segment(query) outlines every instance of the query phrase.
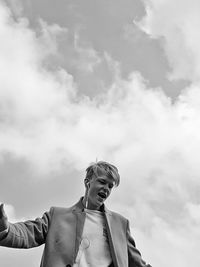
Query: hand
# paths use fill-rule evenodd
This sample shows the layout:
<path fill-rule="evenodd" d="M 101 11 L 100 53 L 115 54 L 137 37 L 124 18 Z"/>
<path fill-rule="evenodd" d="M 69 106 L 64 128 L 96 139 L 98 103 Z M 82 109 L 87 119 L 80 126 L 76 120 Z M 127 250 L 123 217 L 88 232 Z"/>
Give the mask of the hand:
<path fill-rule="evenodd" d="M 4 204 L 1 204 L 0 207 L 0 232 L 6 230 L 8 227 L 8 219 L 6 214 L 4 210 Z"/>

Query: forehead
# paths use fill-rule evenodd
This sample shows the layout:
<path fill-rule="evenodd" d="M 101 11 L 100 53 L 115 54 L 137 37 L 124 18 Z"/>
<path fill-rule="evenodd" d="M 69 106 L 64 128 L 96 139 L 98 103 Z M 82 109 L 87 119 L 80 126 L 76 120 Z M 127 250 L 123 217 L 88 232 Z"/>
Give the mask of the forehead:
<path fill-rule="evenodd" d="M 98 168 L 94 176 L 96 180 L 97 179 L 103 179 L 108 182 L 114 184 L 115 184 L 115 182 L 114 178 L 105 171 L 105 170 Z"/>

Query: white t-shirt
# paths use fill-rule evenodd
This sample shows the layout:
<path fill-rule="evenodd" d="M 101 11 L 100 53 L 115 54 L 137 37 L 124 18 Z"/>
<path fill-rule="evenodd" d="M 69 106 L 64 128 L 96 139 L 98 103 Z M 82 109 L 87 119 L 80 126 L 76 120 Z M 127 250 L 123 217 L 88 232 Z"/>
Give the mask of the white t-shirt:
<path fill-rule="evenodd" d="M 105 219 L 101 211 L 91 210 L 85 209 L 86 215 L 85 221 L 83 229 L 82 239 L 76 259 L 75 263 L 72 267 L 108 267 L 112 262 L 108 240 L 108 237 L 105 224 Z"/>

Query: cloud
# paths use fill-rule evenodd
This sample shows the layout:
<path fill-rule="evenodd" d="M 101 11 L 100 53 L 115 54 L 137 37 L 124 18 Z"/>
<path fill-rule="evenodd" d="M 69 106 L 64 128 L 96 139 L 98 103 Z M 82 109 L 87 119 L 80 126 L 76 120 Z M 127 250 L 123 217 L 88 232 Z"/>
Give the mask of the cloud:
<path fill-rule="evenodd" d="M 200 65 L 200 54 L 198 49 L 200 41 L 198 30 L 200 26 L 199 12 L 200 4 L 198 0 L 192 1 L 187 0 L 181 1 L 177 0 L 173 1 L 163 0 L 165 1 L 145 0 L 144 3 L 146 10 L 146 14 L 141 21 L 135 23 L 153 38 L 158 38 L 163 42 L 163 46 L 171 68 L 171 72 L 169 74 L 169 78 L 174 79 L 183 79 L 191 81 L 199 81 Z"/>
<path fill-rule="evenodd" d="M 39 133 L 38 131 L 46 119 L 54 118 L 61 112 L 67 102 L 74 95 L 73 81 L 72 77 L 63 70 L 52 73 L 45 68 L 44 63 L 48 56 L 56 52 L 56 40 L 55 36 L 60 32 L 59 26 L 54 25 L 50 27 L 43 23 L 42 26 L 42 34 L 38 37 L 35 32 L 29 29 L 27 20 L 23 18 L 18 22 L 13 21 L 10 12 L 2 4 L 0 8 L 1 18 L 1 28 L 0 33 L 2 41 L 0 45 L 0 55 L 1 59 L 0 68 L 2 74 L 0 80 L 1 88 L 0 92 L 1 128 L 1 152 L 5 151 L 13 153 L 19 156 L 25 157 L 29 155 L 32 146 L 35 142 L 40 141 Z"/>
<path fill-rule="evenodd" d="M 157 2 L 151 1 L 147 11 L 147 15 L 140 24 L 152 37 L 157 38 L 162 36 L 165 50 L 172 68 L 171 77 L 178 79 L 184 77 L 192 81 L 191 85 L 184 92 L 174 104 L 166 97 L 161 88 L 150 88 L 140 73 L 132 72 L 127 80 L 122 79 L 120 72 L 120 63 L 116 62 L 105 52 L 105 56 L 115 79 L 112 84 L 101 94 L 93 98 L 78 95 L 76 82 L 73 75 L 62 68 L 51 70 L 46 64 L 51 56 L 58 55 L 57 42 L 57 36 L 66 34 L 67 30 L 62 28 L 58 25 L 49 25 L 44 21 L 40 23 L 41 30 L 39 34 L 30 28 L 27 18 L 21 18 L 17 22 L 13 20 L 10 11 L 0 1 L 0 74 L 0 150 L 2 162 L 7 152 L 17 158 L 22 158 L 34 166 L 40 174 L 47 173 L 53 170 L 58 170 L 67 164 L 76 169 L 82 169 L 97 158 L 110 161 L 118 166 L 122 178 L 121 187 L 112 198 L 112 206 L 130 218 L 135 236 L 147 259 L 152 259 L 152 266 L 185 266 L 199 263 L 199 257 L 196 253 L 199 241 L 198 225 L 199 221 L 199 198 L 200 184 L 199 180 L 200 168 L 199 156 L 200 146 L 200 118 L 198 81 L 199 53 L 195 39 L 188 47 L 189 30 L 183 28 L 182 22 L 188 20 L 188 15 L 181 15 L 188 5 L 185 0 L 180 14 L 176 5 L 177 17 L 172 11 L 176 2 Z M 86 62 L 86 70 L 91 72 L 101 59 L 94 49 L 82 48 L 76 43 L 76 48 L 82 57 L 79 62 Z M 193 5 L 189 10 L 189 14 L 193 14 Z M 196 9 L 198 4 L 195 0 L 194 6 Z"/>
<path fill-rule="evenodd" d="M 99 64 L 101 63 L 101 59 L 97 52 L 93 48 L 88 45 L 81 45 L 80 42 L 80 38 L 78 33 L 76 33 L 74 39 L 74 48 L 77 56 L 77 60 L 74 64 L 82 71 L 87 72 L 93 72 L 95 67 Z"/>
<path fill-rule="evenodd" d="M 23 7 L 21 2 L 20 4 L 20 0 L 19 1 L 11 0 L 7 0 L 5 1 L 9 7 L 12 11 L 13 18 L 17 19 L 17 18 L 22 16 L 23 11 Z"/>
<path fill-rule="evenodd" d="M 144 254 L 146 259 L 152 258 L 152 266 L 161 266 L 165 267 L 169 266 L 181 266 L 198 265 L 200 257 L 196 251 L 198 251 L 199 243 L 199 227 L 195 226 L 191 223 L 186 225 L 184 220 L 184 225 L 179 225 L 179 227 L 173 227 L 165 221 L 159 218 L 154 218 L 154 225 L 151 236 L 146 234 L 145 232 L 137 229 L 131 229 L 137 239 L 136 240 L 137 245 L 143 249 Z M 153 250 L 149 249 L 153 246 Z"/>

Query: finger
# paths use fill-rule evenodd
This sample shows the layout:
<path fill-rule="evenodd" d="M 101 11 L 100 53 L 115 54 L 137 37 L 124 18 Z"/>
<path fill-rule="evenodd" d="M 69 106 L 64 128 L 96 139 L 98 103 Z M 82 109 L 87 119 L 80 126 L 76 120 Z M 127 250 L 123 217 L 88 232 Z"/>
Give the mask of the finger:
<path fill-rule="evenodd" d="M 4 216 L 5 213 L 4 208 L 4 204 L 3 202 L 0 206 L 0 215 L 1 217 Z"/>

